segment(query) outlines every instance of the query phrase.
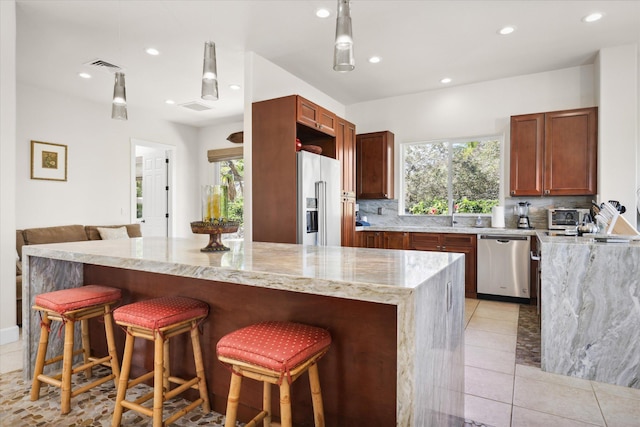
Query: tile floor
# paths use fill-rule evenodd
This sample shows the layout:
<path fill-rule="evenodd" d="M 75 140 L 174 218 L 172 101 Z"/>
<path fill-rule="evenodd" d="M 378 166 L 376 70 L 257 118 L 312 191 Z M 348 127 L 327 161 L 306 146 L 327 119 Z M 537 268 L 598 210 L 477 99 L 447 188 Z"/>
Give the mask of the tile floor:
<path fill-rule="evenodd" d="M 611 427 L 640 426 L 640 390 L 600 383 L 542 372 L 539 368 L 516 363 L 516 347 L 520 305 L 489 301 L 465 300 L 465 418 L 496 427 L 552 426 L 557 427 L 604 426 Z M 22 349 L 21 342 L 0 346 L 0 374 L 22 369 Z"/>
<path fill-rule="evenodd" d="M 467 299 L 465 305 L 465 418 L 497 427 L 553 426 L 557 427 L 604 426 L 611 427 L 640 426 L 640 390 L 606 384 L 543 372 L 539 368 L 516 363 L 516 346 L 520 305 L 515 304 Z"/>

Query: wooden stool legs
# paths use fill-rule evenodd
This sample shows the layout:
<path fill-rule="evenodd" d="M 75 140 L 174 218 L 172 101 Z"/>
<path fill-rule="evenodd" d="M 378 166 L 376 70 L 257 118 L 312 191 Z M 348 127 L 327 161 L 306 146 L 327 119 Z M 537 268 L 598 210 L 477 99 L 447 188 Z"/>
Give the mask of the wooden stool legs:
<path fill-rule="evenodd" d="M 61 415 L 69 414 L 71 407 L 70 402 L 72 398 L 94 387 L 113 379 L 116 387 L 120 373 L 114 338 L 110 303 L 81 309 L 62 314 L 36 306 L 35 308 L 42 313 L 41 330 L 33 377 L 30 397 L 32 401 L 39 400 L 42 382 L 61 389 Z M 108 350 L 108 356 L 100 358 L 91 357 L 88 319 L 103 316 Z M 63 354 L 47 360 L 46 356 L 49 340 L 52 319 L 61 322 L 64 326 L 64 335 Z M 87 379 L 92 378 L 92 368 L 100 364 L 108 365 L 111 369 L 111 374 L 96 380 L 73 391 L 71 382 L 72 375 L 83 371 Z M 58 375 L 50 376 L 43 373 L 45 366 L 62 361 L 62 371 Z M 81 334 L 82 348 L 74 351 L 74 341 L 75 325 L 78 320 L 81 324 Z M 83 363 L 75 368 L 73 366 L 73 357 L 81 353 L 83 357 Z"/>
<path fill-rule="evenodd" d="M 210 412 L 210 407 L 199 335 L 196 320 L 173 326 L 167 330 L 159 332 L 133 326 L 127 327 L 127 334 L 120 377 L 112 423 L 112 427 L 117 427 L 121 425 L 123 411 L 131 409 L 151 417 L 153 427 L 161 427 L 171 424 L 180 417 L 202 404 L 203 412 Z M 196 377 L 190 380 L 170 376 L 169 349 L 169 339 L 176 335 L 189 331 L 193 349 L 196 372 Z M 154 341 L 154 369 L 147 373 L 135 379 L 129 380 L 135 340 L 136 336 Z M 189 388 L 197 388 L 200 397 L 183 408 L 163 420 L 163 403 L 183 392 Z M 153 379 L 153 392 L 141 397 L 133 402 L 125 400 L 127 390 L 148 379 Z M 152 408 L 141 405 L 145 402 L 152 399 Z M 172 390 L 169 384 L 180 384 Z"/>
<path fill-rule="evenodd" d="M 250 367 L 240 367 L 234 364 L 227 401 L 225 427 L 234 427 L 236 423 L 239 400 L 243 375 L 263 382 L 263 410 L 250 421 L 244 427 L 256 427 L 260 421 L 263 421 L 263 427 L 271 427 L 271 384 L 278 384 L 278 375 L 272 376 L 267 372 L 256 372 Z M 315 427 L 324 427 L 325 423 L 322 398 L 317 365 L 315 361 L 308 366 L 308 370 L 314 417 Z M 283 378 L 279 387 L 280 397 L 280 422 L 282 427 L 292 427 L 292 413 L 291 406 L 290 385 L 286 378 Z M 296 379 L 307 368 L 302 368 L 291 381 Z"/>

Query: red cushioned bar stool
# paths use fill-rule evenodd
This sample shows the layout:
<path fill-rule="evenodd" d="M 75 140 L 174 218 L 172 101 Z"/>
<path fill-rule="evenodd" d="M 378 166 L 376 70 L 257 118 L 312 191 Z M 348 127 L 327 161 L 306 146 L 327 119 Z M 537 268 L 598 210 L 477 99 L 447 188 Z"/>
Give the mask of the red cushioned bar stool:
<path fill-rule="evenodd" d="M 263 382 L 263 410 L 245 426 L 255 426 L 262 420 L 265 427 L 271 427 L 271 384 L 279 384 L 280 394 L 280 403 L 281 427 L 292 427 L 292 417 L 290 397 L 290 386 L 299 376 L 308 371 L 313 405 L 315 427 L 325 427 L 322 398 L 318 374 L 317 361 L 330 349 L 331 337 L 327 330 L 317 327 L 297 323 L 272 321 L 260 323 L 243 328 L 224 336 L 217 344 L 218 359 L 231 368 L 232 373 L 226 412 L 225 427 L 235 427 L 242 377 L 246 377 Z"/>
<path fill-rule="evenodd" d="M 89 285 L 76 288 L 60 290 L 37 295 L 33 309 L 41 313 L 41 330 L 31 390 L 31 401 L 39 400 L 42 382 L 61 389 L 61 414 L 70 413 L 70 402 L 71 398 L 113 379 L 116 387 L 120 373 L 116 350 L 111 312 L 112 308 L 121 298 L 121 291 L 115 288 L 93 285 Z M 89 319 L 103 317 L 108 351 L 108 356 L 97 358 L 90 355 Z M 60 322 L 64 325 L 64 337 L 63 354 L 47 359 L 46 357 L 52 320 Z M 74 390 L 71 384 L 72 375 L 84 371 L 86 379 L 92 378 L 92 368 L 98 364 L 110 366 L 111 373 Z M 82 349 L 74 350 L 74 339 L 75 325 L 79 320 L 81 324 Z M 44 374 L 44 369 L 47 365 L 62 361 L 62 371 L 55 375 Z M 83 357 L 83 363 L 73 368 L 73 357 L 81 353 Z"/>
<path fill-rule="evenodd" d="M 121 426 L 123 411 L 134 410 L 152 418 L 153 427 L 166 426 L 201 405 L 204 412 L 210 412 L 210 408 L 199 336 L 198 324 L 208 315 L 209 305 L 194 298 L 177 297 L 164 297 L 141 301 L 120 307 L 114 311 L 114 321 L 125 329 L 127 334 L 122 364 L 122 369 L 112 422 L 112 427 Z M 170 375 L 169 351 L 169 339 L 183 333 L 190 333 L 195 365 L 196 377 L 187 380 Z M 135 338 L 142 338 L 154 342 L 154 370 L 129 381 Z M 191 388 L 198 390 L 200 397 L 163 420 L 163 406 L 165 402 Z M 127 390 L 153 377 L 153 391 L 133 401 L 125 400 Z M 152 407 L 142 405 L 152 399 Z M 171 383 L 180 385 L 171 390 Z"/>

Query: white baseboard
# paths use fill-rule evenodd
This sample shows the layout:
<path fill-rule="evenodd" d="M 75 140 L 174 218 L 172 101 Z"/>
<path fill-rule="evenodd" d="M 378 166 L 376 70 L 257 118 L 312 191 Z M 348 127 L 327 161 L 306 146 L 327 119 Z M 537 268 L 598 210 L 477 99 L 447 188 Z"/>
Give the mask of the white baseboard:
<path fill-rule="evenodd" d="M 14 342 L 18 341 L 19 339 L 20 328 L 16 325 L 8 328 L 0 329 L 0 345 L 8 344 Z"/>

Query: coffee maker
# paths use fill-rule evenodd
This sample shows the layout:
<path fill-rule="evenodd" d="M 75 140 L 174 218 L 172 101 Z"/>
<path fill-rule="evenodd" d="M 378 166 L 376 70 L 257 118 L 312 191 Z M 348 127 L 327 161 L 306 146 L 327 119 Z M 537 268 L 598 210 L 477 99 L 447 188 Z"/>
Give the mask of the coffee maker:
<path fill-rule="evenodd" d="M 522 229 L 531 229 L 530 221 L 528 215 L 530 203 L 528 202 L 519 202 L 516 207 L 516 211 L 518 218 L 517 228 Z"/>

